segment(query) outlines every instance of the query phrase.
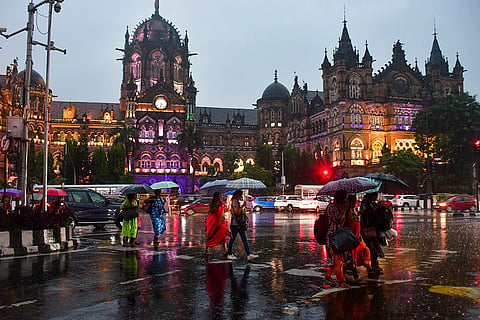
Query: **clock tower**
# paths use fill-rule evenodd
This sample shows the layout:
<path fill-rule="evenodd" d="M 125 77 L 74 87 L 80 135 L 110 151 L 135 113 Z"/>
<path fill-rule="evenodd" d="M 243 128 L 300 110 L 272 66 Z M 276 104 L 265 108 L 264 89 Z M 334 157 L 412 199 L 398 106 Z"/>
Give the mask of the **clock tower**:
<path fill-rule="evenodd" d="M 123 49 L 118 49 L 124 53 L 123 60 L 123 77 L 121 87 L 120 108 L 124 113 L 126 124 L 135 128 L 138 133 L 137 142 L 132 154 L 130 166 L 134 174 L 134 182 L 150 184 L 164 180 L 176 180 L 180 185 L 183 179 L 190 171 L 188 157 L 184 148 L 179 147 L 177 137 L 182 131 L 186 121 L 194 120 L 197 90 L 190 71 L 188 40 L 187 34 L 182 38 L 173 24 L 160 16 L 158 1 L 154 1 L 154 12 L 151 17 L 144 20 L 130 33 L 127 27 Z"/>

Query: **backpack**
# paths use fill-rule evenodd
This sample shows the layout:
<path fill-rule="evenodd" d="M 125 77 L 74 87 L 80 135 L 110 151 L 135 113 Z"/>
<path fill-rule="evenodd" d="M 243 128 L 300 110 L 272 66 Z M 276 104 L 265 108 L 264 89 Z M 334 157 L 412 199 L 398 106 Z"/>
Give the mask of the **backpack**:
<path fill-rule="evenodd" d="M 314 224 L 314 232 L 315 240 L 321 245 L 325 245 L 327 240 L 328 226 L 328 221 L 326 212 L 325 210 L 324 214 L 319 215 Z"/>

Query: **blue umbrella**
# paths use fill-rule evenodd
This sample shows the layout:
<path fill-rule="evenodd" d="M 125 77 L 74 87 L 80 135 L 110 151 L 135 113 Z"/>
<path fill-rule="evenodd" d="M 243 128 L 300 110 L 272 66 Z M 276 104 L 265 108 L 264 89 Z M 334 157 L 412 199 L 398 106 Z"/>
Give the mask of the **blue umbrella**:
<path fill-rule="evenodd" d="M 0 194 L 3 195 L 5 191 L 5 196 L 16 197 L 21 197 L 23 191 L 11 188 L 5 188 L 7 189 L 1 188 L 0 190 Z"/>

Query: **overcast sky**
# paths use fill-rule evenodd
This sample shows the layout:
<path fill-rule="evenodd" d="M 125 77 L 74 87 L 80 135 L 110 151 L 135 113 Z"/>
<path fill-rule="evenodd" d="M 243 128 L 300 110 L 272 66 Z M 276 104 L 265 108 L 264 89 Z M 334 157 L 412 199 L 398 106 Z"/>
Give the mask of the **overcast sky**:
<path fill-rule="evenodd" d="M 391 60 L 393 43 L 399 39 L 403 43 L 408 63 L 414 64 L 417 57 L 420 71 L 425 72 L 425 61 L 429 56 L 432 45 L 435 20 L 438 39 L 443 55 L 449 59 L 450 72 L 455 64 L 457 50 L 461 62 L 465 69 L 465 90 L 474 95 L 480 94 L 480 39 L 478 35 L 480 28 L 480 0 L 347 0 L 343 1 L 329 0 L 160 0 L 160 15 L 174 23 L 183 38 L 188 30 L 190 51 L 199 55 L 191 57 L 191 70 L 198 89 L 197 105 L 249 108 L 260 98 L 264 89 L 273 81 L 274 70 L 278 69 L 279 80 L 290 90 L 293 86 L 293 77 L 298 74 L 300 84 L 307 83 L 310 90 L 323 90 L 320 67 L 326 48 L 330 62 L 341 33 L 345 5 L 347 25 L 352 42 L 363 56 L 366 40 L 374 60 L 375 72 Z M 53 16 L 52 39 L 57 47 L 67 49 L 66 56 L 56 51 L 51 54 L 50 86 L 59 101 L 118 102 L 122 75 L 121 52 L 115 51 L 116 47 L 123 48 L 126 25 L 131 32 L 139 23 L 154 13 L 154 0 L 65 0 L 60 13 Z M 28 0 L 0 0 L 0 27 L 6 28 L 9 34 L 26 26 Z M 0 73 L 5 74 L 6 67 L 17 56 L 20 70 L 25 69 L 26 31 L 8 39 L 0 37 Z M 46 43 L 48 5 L 42 5 L 36 18 L 34 40 Z M 46 51 L 41 46 L 33 46 L 34 69 L 45 78 Z"/>

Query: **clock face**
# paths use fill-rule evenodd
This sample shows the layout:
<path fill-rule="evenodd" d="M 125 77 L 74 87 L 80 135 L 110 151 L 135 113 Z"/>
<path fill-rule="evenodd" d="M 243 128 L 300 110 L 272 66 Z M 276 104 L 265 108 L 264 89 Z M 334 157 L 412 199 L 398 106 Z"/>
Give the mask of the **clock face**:
<path fill-rule="evenodd" d="M 158 97 L 154 99 L 154 104 L 157 109 L 165 109 L 167 106 L 167 100 L 163 97 Z"/>

